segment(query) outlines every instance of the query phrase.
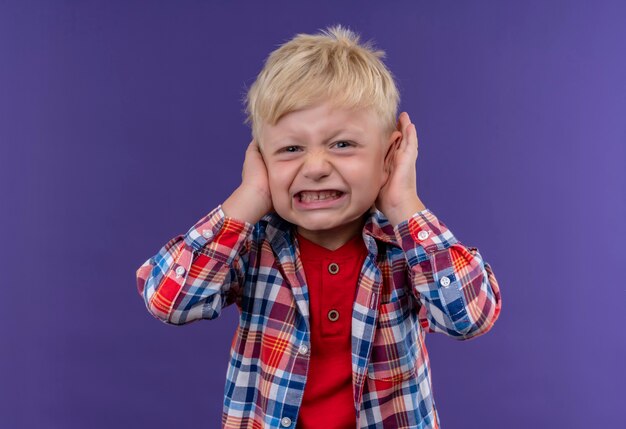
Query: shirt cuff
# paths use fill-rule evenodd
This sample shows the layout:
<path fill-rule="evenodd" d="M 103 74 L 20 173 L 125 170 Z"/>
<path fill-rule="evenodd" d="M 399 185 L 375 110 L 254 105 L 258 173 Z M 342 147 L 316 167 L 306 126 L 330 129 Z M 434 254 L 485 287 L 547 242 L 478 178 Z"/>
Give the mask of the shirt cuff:
<path fill-rule="evenodd" d="M 429 208 L 423 210 L 415 213 L 409 218 L 401 222 L 394 227 L 394 232 L 398 243 L 402 248 L 406 254 L 408 261 L 411 266 L 429 259 L 429 255 L 435 252 L 447 249 L 458 242 L 457 239 L 442 221 L 441 222 Z"/>
<path fill-rule="evenodd" d="M 237 249 L 244 243 L 246 238 L 252 233 L 254 227 L 251 223 L 226 216 L 220 204 L 208 214 L 201 219 L 193 226 L 189 230 L 185 235 L 185 242 L 197 251 L 203 249 L 208 243 L 227 240 L 229 243 L 222 243 L 233 249 Z"/>

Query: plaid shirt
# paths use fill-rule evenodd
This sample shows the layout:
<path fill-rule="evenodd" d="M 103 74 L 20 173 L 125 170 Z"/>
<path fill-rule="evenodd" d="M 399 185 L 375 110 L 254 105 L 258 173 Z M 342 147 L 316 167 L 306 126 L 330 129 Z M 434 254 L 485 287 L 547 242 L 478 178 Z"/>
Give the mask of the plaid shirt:
<path fill-rule="evenodd" d="M 220 204 L 183 235 L 173 238 L 137 270 L 137 287 L 150 313 L 165 323 L 180 325 L 202 319 L 215 319 L 227 305 L 236 303 L 240 315 L 238 327 L 234 335 L 226 378 L 222 423 L 225 428 L 291 428 L 295 426 L 307 379 L 310 339 L 308 292 L 303 269 L 291 224 L 274 213 L 268 214 L 254 225 L 225 216 Z M 369 252 L 360 271 L 351 322 L 352 347 L 351 362 L 357 428 L 440 428 L 439 418 L 432 393 L 429 361 L 424 338 L 426 332 L 438 332 L 458 340 L 470 339 L 487 332 L 498 318 L 501 307 L 500 291 L 493 273 L 476 248 L 465 247 L 428 208 L 393 227 L 380 211 L 373 208 L 366 216 L 363 238 Z"/>

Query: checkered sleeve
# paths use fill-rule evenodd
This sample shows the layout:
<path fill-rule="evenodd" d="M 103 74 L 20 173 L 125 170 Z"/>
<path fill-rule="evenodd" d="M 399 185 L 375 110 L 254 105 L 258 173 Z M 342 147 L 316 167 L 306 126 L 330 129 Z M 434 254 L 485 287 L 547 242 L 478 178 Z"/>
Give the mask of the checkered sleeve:
<path fill-rule="evenodd" d="M 429 332 L 438 332 L 459 340 L 464 340 L 476 337 L 490 330 L 497 319 L 501 309 L 501 297 L 498 283 L 489 264 L 484 261 L 477 248 L 464 246 L 440 220 L 428 209 L 424 209 L 394 227 L 394 232 L 404 251 L 410 271 L 410 276 L 414 294 L 421 305 L 419 312 L 420 325 Z"/>
<path fill-rule="evenodd" d="M 226 217 L 220 205 L 199 221 L 185 234 L 174 237 L 161 248 L 158 253 L 143 263 L 136 272 L 137 289 L 151 315 L 168 324 L 180 325 L 201 319 L 213 319 L 219 316 L 221 309 L 233 303 L 240 296 L 245 274 L 253 224 Z"/>

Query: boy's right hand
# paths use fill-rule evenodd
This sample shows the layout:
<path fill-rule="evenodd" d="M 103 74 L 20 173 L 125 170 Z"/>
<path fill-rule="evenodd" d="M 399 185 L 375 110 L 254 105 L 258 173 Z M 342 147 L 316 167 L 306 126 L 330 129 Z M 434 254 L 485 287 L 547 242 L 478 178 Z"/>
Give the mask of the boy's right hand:
<path fill-rule="evenodd" d="M 267 168 L 264 161 L 257 142 L 253 139 L 248 146 L 246 151 L 242 173 L 242 183 L 222 205 L 222 209 L 227 216 L 254 224 L 266 214 L 274 210 L 270 192 Z"/>

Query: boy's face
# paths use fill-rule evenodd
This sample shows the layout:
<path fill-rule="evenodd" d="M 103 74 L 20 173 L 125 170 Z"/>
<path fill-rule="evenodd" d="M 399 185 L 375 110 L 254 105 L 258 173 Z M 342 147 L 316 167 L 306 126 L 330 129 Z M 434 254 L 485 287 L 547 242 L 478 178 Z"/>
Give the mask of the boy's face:
<path fill-rule="evenodd" d="M 321 103 L 314 106 L 286 114 L 273 126 L 266 123 L 261 126 L 260 147 L 268 172 L 269 185 L 274 209 L 281 217 L 296 225 L 299 233 L 308 239 L 333 251 L 362 230 L 363 216 L 373 205 L 388 176 L 384 168 L 384 160 L 391 143 L 402 136 L 398 130 L 386 136 L 382 130 L 380 121 L 372 109 L 350 110 L 332 107 L 327 103 Z M 336 195 L 318 192 L 323 190 L 338 191 Z"/>

